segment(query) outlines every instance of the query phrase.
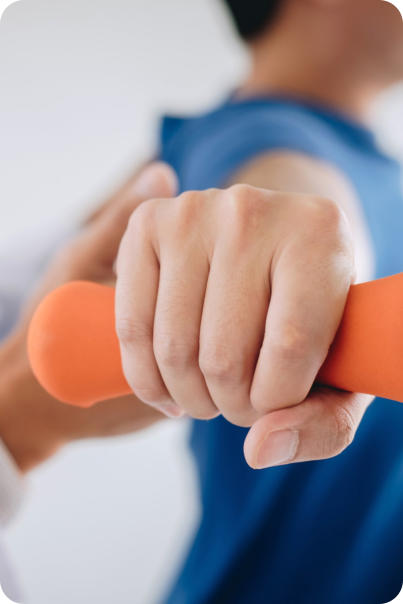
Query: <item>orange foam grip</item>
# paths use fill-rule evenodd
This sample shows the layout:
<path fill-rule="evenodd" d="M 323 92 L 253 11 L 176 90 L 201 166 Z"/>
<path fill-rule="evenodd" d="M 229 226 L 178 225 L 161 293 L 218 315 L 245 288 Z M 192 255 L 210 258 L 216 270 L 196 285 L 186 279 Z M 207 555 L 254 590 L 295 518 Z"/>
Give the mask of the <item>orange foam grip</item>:
<path fill-rule="evenodd" d="M 89 282 L 72 282 L 59 288 L 47 296 L 39 306 L 31 322 L 28 338 L 28 354 L 34 374 L 45 389 L 57 399 L 77 406 L 88 406 L 99 401 L 120 396 L 129 393 L 130 389 L 123 375 L 118 340 L 115 332 L 114 313 L 114 289 Z M 403 402 L 403 273 L 371 282 L 352 286 L 347 301 L 343 318 L 328 356 L 317 377 L 319 383 L 354 392 L 362 392 Z"/>

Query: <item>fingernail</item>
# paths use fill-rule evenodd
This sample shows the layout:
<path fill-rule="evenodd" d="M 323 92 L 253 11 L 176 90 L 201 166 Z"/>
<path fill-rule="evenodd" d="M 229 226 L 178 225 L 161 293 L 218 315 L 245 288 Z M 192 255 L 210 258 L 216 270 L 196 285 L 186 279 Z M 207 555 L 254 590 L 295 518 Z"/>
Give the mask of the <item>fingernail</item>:
<path fill-rule="evenodd" d="M 167 195 L 174 195 L 176 186 L 174 179 L 174 173 L 168 172 L 168 167 L 158 163 L 154 163 L 144 168 L 136 180 L 134 186 L 135 193 L 141 197 L 147 198 L 158 197 L 163 197 Z"/>
<path fill-rule="evenodd" d="M 256 467 L 259 469 L 284 464 L 293 460 L 296 454 L 299 442 L 299 433 L 295 430 L 283 430 L 269 433 L 263 441 L 257 455 L 257 463 Z"/>
<path fill-rule="evenodd" d="M 155 171 L 153 166 L 148 166 L 141 172 L 134 184 L 134 189 L 137 195 L 143 196 L 145 197 L 152 196 L 155 188 Z"/>

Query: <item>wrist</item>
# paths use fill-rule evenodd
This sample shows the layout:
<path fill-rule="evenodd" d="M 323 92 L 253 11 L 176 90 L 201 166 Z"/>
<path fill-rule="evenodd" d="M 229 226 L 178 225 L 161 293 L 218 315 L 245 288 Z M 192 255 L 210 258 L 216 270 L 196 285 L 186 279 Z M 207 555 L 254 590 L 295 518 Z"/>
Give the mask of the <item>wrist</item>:
<path fill-rule="evenodd" d="M 0 348 L 0 437 L 21 471 L 26 472 L 42 462 L 49 457 L 65 442 L 62 422 L 58 421 L 57 426 L 52 411 L 54 401 L 39 385 L 31 372 L 25 351 L 25 340 L 23 336 L 16 333 L 7 340 Z"/>

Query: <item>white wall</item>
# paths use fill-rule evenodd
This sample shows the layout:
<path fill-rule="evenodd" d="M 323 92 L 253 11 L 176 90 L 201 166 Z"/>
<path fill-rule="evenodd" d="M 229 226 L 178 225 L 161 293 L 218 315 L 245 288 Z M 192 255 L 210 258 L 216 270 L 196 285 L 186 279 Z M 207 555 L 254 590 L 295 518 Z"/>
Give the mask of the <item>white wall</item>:
<path fill-rule="evenodd" d="M 68 222 L 91 205 L 139 160 L 152 152 L 156 139 L 158 113 L 166 109 L 193 111 L 217 100 L 236 80 L 245 65 L 244 53 L 231 37 L 229 27 L 215 0 L 23 0 L 8 9 L 0 24 L 0 249 L 15 248 L 27 240 L 27 230 L 32 236 L 58 221 Z M 7 546 L 32 604 L 154 604 L 175 566 L 186 537 L 197 515 L 192 466 L 185 447 L 185 424 L 167 423 L 140 435 L 107 442 L 82 443 L 67 450 L 31 476 L 31 494 L 18 522 L 6 533 Z M 403 124 L 403 92 L 395 91 L 376 114 L 376 124 L 390 147 L 403 158 L 403 132 L 395 128 L 397 123 Z M 0 253 L 0 267 L 11 259 Z"/>

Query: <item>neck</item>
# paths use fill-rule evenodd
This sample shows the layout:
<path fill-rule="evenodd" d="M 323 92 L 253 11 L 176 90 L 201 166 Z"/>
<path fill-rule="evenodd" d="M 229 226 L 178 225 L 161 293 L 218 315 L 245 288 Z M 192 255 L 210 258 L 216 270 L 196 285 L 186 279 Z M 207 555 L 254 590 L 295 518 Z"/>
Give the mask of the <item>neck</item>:
<path fill-rule="evenodd" d="M 275 32 L 269 36 L 269 41 L 258 41 L 251 46 L 252 63 L 250 72 L 238 91 L 238 96 L 243 97 L 270 95 L 279 95 L 297 98 L 319 103 L 341 112 L 361 122 L 366 122 L 373 99 L 377 91 L 358 85 L 357 74 L 349 72 L 344 61 L 340 60 L 329 52 L 329 45 L 324 45 L 324 52 L 318 52 L 305 43 L 299 44 L 284 37 L 277 37 Z"/>

